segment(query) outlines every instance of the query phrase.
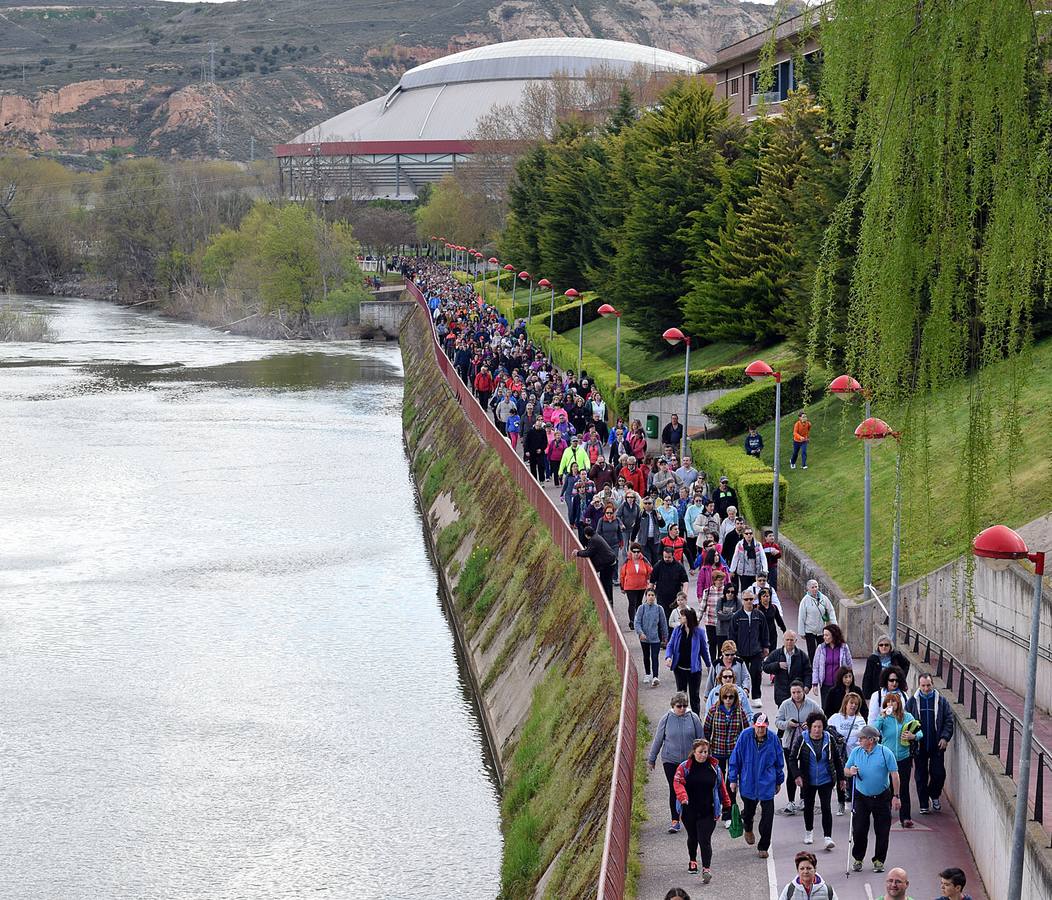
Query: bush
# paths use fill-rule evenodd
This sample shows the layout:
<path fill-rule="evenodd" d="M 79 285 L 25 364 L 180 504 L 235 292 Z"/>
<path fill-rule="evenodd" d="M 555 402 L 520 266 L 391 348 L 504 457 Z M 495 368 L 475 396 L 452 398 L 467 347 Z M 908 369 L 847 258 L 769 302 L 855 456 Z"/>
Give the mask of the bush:
<path fill-rule="evenodd" d="M 579 301 L 558 304 L 558 300 L 553 312 L 547 304 L 550 302 L 550 295 L 541 294 L 546 302 L 542 312 L 536 312 L 530 321 L 548 328 L 550 315 L 554 330 L 558 333 L 569 331 L 578 328 L 580 321 Z M 593 294 L 585 294 L 584 313 L 583 321 L 587 324 L 599 317 L 597 310 L 603 301 Z M 533 308 L 537 308 L 537 293 L 535 292 Z"/>
<path fill-rule="evenodd" d="M 710 485 L 717 485 L 720 477 L 726 475 L 739 497 L 739 512 L 751 524 L 758 527 L 769 523 L 773 506 L 773 471 L 762 461 L 745 453 L 742 445 L 731 445 L 718 439 L 692 441 L 691 445 L 694 464 L 698 469 L 707 473 Z M 784 477 L 780 477 L 779 514 L 784 515 L 787 491 L 787 483 Z"/>
<path fill-rule="evenodd" d="M 732 365 L 691 371 L 689 382 L 691 392 L 734 387 L 750 382 L 744 371 L 745 365 Z M 625 389 L 626 403 L 658 396 L 683 393 L 683 385 L 678 376 L 670 376 Z"/>
<path fill-rule="evenodd" d="M 735 434 L 745 431 L 748 426 L 754 424 L 758 425 L 773 418 L 775 406 L 775 381 L 769 378 L 761 382 L 751 383 L 737 390 L 732 391 L 707 405 L 703 411 L 706 415 L 715 420 L 726 434 Z M 796 372 L 783 377 L 782 388 L 782 413 L 793 410 L 802 405 L 805 380 L 803 372 Z"/>

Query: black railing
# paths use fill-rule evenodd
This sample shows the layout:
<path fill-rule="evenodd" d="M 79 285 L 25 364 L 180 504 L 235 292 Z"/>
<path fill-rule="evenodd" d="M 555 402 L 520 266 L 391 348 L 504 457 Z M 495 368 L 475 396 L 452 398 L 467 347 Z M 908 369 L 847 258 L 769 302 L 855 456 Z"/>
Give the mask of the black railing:
<path fill-rule="evenodd" d="M 909 647 L 944 684 L 947 692 L 955 692 L 958 706 L 968 711 L 968 718 L 978 723 L 980 735 L 991 739 L 993 756 L 997 757 L 1007 777 L 1014 779 L 1022 747 L 1017 754 L 1017 732 L 1022 743 L 1022 722 L 997 696 L 981 677 L 938 643 L 910 626 L 899 623 L 900 634 L 904 636 L 903 646 Z M 1036 738 L 1031 740 L 1032 771 L 1036 762 L 1035 790 L 1032 799 L 1033 817 L 1047 832 L 1051 830 L 1044 822 L 1044 794 L 1045 768 L 1052 768 L 1052 753 Z M 993 721 L 991 734 L 991 716 Z"/>

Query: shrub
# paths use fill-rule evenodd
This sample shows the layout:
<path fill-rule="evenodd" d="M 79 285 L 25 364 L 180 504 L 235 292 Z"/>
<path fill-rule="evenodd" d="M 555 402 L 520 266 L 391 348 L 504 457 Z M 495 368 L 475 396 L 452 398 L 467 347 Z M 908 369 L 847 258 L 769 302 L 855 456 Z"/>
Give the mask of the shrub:
<path fill-rule="evenodd" d="M 545 302 L 541 311 L 537 312 L 537 294 L 535 291 L 534 300 L 535 313 L 531 322 L 547 327 L 551 315 L 554 331 L 559 333 L 576 329 L 580 323 L 579 301 L 559 303 L 559 297 L 553 312 L 549 306 L 550 296 L 541 295 Z M 584 323 L 588 323 L 599 317 L 597 310 L 603 301 L 593 294 L 585 294 L 584 313 Z"/>
<path fill-rule="evenodd" d="M 739 511 L 747 521 L 757 527 L 769 523 L 773 506 L 773 471 L 762 461 L 745 453 L 742 446 L 731 445 L 719 439 L 695 440 L 691 443 L 694 465 L 707 473 L 710 484 L 716 485 L 720 477 L 726 475 L 739 497 Z M 780 514 L 784 515 L 787 491 L 787 483 L 784 477 L 780 477 L 780 488 L 779 503 Z"/>
<path fill-rule="evenodd" d="M 733 387 L 747 383 L 748 379 L 744 372 L 745 365 L 732 365 L 691 371 L 689 382 L 691 392 Z M 631 402 L 657 396 L 683 393 L 683 384 L 678 376 L 673 375 L 635 386 L 625 390 L 626 405 Z"/>
<path fill-rule="evenodd" d="M 726 434 L 742 433 L 750 424 L 759 424 L 773 418 L 775 406 L 775 381 L 769 378 L 761 382 L 752 383 L 722 396 L 705 407 L 704 413 L 716 421 Z M 803 372 L 796 372 L 783 377 L 782 388 L 782 413 L 798 408 L 803 402 L 805 379 Z"/>

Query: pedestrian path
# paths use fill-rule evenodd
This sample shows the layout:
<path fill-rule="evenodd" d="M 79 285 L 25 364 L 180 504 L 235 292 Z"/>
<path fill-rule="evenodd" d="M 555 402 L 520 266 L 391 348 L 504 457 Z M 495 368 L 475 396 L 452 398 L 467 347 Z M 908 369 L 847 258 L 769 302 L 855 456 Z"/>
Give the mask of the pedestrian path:
<path fill-rule="evenodd" d="M 726 897 L 729 888 L 737 899 L 774 898 L 795 875 L 792 859 L 798 850 L 809 849 L 818 856 L 820 874 L 834 886 L 841 900 L 862 900 L 883 895 L 885 874 L 875 874 L 871 870 L 848 874 L 849 815 L 834 818 L 834 851 L 822 850 L 820 815 L 816 809 L 816 845 L 804 847 L 803 815 L 787 816 L 781 812 L 789 801 L 784 787 L 776 799 L 776 813 L 770 858 L 763 860 L 742 839 L 731 840 L 725 829 L 717 826 L 713 842 L 713 882 L 705 887 L 698 876 L 687 873 L 686 833 L 667 835 L 668 815 L 667 784 L 659 765 L 650 776 L 644 791 L 648 818 L 641 828 L 642 873 L 638 893 L 640 900 L 662 900 L 670 887 L 685 887 L 693 898 L 706 895 Z M 945 802 L 942 813 L 915 818 L 916 828 L 904 831 L 895 819 L 892 829 L 887 871 L 896 865 L 905 868 L 911 881 L 910 895 L 920 897 L 937 896 L 939 888 L 937 872 L 949 866 L 960 866 L 968 876 L 968 890 L 974 900 L 988 900 L 969 846 L 950 804 Z M 641 684 L 638 705 L 653 727 L 667 710 L 676 683 L 669 672 L 656 689 Z M 639 641 L 627 626 L 627 595 L 615 587 L 615 609 L 640 674 L 643 670 Z M 768 676 L 763 677 L 763 710 L 773 719 L 776 708 Z M 795 629 L 798 605 L 795 599 L 781 598 L 787 625 Z M 556 488 L 549 481 L 544 487 L 554 502 L 562 509 Z M 861 681 L 866 655 L 861 652 L 857 678 Z"/>

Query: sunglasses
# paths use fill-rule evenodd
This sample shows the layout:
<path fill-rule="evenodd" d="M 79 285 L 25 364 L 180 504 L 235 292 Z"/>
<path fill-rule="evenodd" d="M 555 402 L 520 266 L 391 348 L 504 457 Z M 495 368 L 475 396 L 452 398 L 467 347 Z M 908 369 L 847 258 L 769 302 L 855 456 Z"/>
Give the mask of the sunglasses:
<path fill-rule="evenodd" d="M 686 708 L 687 704 L 677 703 L 678 704 L 674 704 L 674 708 L 680 709 L 685 708 Z"/>
<path fill-rule="evenodd" d="M 898 679 L 896 678 L 889 678 L 887 681 L 888 684 L 896 684 L 898 683 Z"/>

